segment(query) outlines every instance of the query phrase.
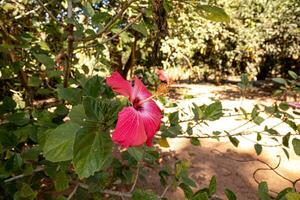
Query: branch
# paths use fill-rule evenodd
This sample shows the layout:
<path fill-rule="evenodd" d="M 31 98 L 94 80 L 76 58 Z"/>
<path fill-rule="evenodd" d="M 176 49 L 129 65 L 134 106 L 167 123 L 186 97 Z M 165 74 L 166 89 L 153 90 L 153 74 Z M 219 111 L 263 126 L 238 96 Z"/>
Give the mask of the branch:
<path fill-rule="evenodd" d="M 74 189 L 70 194 L 67 199 L 67 200 L 71 200 L 72 198 L 75 194 L 77 190 L 79 185 L 77 184 Z"/>
<path fill-rule="evenodd" d="M 78 41 L 84 41 L 84 42 L 92 40 L 100 36 L 104 33 L 108 31 L 112 24 L 116 22 L 123 14 L 131 4 L 135 1 L 138 1 L 136 0 L 130 0 L 128 1 L 127 1 L 116 15 L 109 21 L 101 31 L 95 35 L 86 37 L 84 38 L 78 39 Z"/>
<path fill-rule="evenodd" d="M 123 197 L 132 198 L 132 194 L 130 193 L 116 191 L 110 190 L 100 190 L 100 192 L 104 194 L 108 194 L 116 196 Z M 86 184 L 80 182 L 76 183 L 78 184 L 78 186 L 84 189 L 88 190 L 89 186 Z"/>
<path fill-rule="evenodd" d="M 279 159 L 277 165 L 274 167 L 270 166 L 269 164 L 262 160 L 258 159 L 256 160 L 259 162 L 267 166 L 269 168 L 260 168 L 256 169 L 253 173 L 253 177 L 256 182 L 259 183 L 259 182 L 256 178 L 255 176 L 257 172 L 261 171 L 270 170 L 274 172 L 275 174 L 284 179 L 293 184 L 295 182 L 291 180 L 282 175 L 275 170 L 280 166 L 281 162 L 281 158 L 278 154 L 277 156 Z"/>
<path fill-rule="evenodd" d="M 142 15 L 142 13 L 141 13 L 135 18 L 120 31 L 114 35 L 110 37 L 105 40 L 100 42 L 101 43 L 95 43 L 97 44 L 93 43 L 91 44 L 86 46 L 82 45 L 84 46 L 80 46 L 75 48 L 74 49 L 78 50 L 76 49 L 87 48 L 92 48 L 100 44 L 103 44 L 108 42 L 114 39 L 120 35 L 122 33 L 130 28 Z"/>
<path fill-rule="evenodd" d="M 68 81 L 69 79 L 71 66 L 73 54 L 73 44 L 74 40 L 73 31 L 73 24 L 68 24 L 67 28 L 66 29 L 68 33 L 67 42 L 68 40 L 67 55 L 67 61 L 64 76 L 64 87 L 67 88 L 68 86 Z M 72 17 L 72 8 L 73 10 L 72 0 L 68 0 L 68 6 L 67 15 L 68 19 L 71 19 Z"/>
<path fill-rule="evenodd" d="M 171 183 L 169 184 L 168 184 L 166 188 L 164 190 L 160 197 L 160 199 L 164 198 L 164 197 L 171 186 L 173 184 Z"/>
<path fill-rule="evenodd" d="M 21 14 L 15 17 L 16 20 L 23 17 L 35 12 L 41 8 L 46 6 L 52 3 L 53 2 L 55 1 L 53 0 L 44 4 L 42 5 L 44 6 L 38 6 L 34 9 L 27 12 L 23 14 Z"/>
<path fill-rule="evenodd" d="M 273 171 L 276 175 L 289 182 L 293 185 L 293 188 L 295 188 L 296 183 L 300 181 L 300 178 L 299 178 L 295 180 L 294 181 L 284 176 L 278 172 L 276 171 L 279 167 L 281 163 L 281 158 L 278 154 L 277 156 L 279 159 L 277 165 L 274 167 L 271 166 L 271 165 L 264 161 L 260 159 L 238 159 L 228 156 L 216 149 L 212 150 L 220 154 L 223 158 L 239 162 L 252 162 L 256 161 L 261 163 L 267 166 L 267 168 L 259 168 L 254 171 L 252 175 L 255 182 L 259 184 L 260 182 L 256 177 L 256 175 L 259 171 L 264 170 L 262 171 L 269 170 Z M 278 194 L 277 192 L 270 190 L 272 192 Z"/>
<path fill-rule="evenodd" d="M 139 173 L 140 165 L 138 164 L 135 176 L 134 182 L 129 192 L 130 193 L 132 193 L 134 191 L 139 175 Z"/>
<path fill-rule="evenodd" d="M 135 23 L 143 14 L 143 12 L 141 13 L 128 24 L 127 25 L 126 27 L 119 32 L 107 39 L 102 42 L 103 43 L 109 42 L 110 41 L 114 39 L 120 35 L 122 33 L 132 26 L 134 22 Z"/>
<path fill-rule="evenodd" d="M 6 183 L 19 179 L 24 177 L 27 176 L 32 175 L 30 174 L 19 174 L 21 175 L 14 176 L 5 180 L 4 179 L 4 183 Z M 44 170 L 44 167 L 38 167 L 34 170 L 33 171 L 34 173 L 39 172 Z"/>
<path fill-rule="evenodd" d="M 40 1 L 42 0 L 37 0 L 41 7 L 47 12 L 50 17 L 51 18 L 59 24 L 63 26 L 66 26 L 61 22 L 54 16 L 52 12 L 51 12 L 47 9 L 46 4 L 44 4 Z M 50 4 L 49 2 L 47 5 Z"/>

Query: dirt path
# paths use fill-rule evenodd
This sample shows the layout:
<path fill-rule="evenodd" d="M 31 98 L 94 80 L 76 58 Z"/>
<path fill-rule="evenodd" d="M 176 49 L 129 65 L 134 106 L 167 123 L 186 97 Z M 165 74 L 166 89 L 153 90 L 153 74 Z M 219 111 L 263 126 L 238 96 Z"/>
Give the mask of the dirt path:
<path fill-rule="evenodd" d="M 253 200 L 258 199 L 256 195 L 257 185 L 253 177 L 254 171 L 259 168 L 264 168 L 267 166 L 257 161 L 242 162 L 242 161 L 259 159 L 275 167 L 279 160 L 278 155 L 281 157 L 281 164 L 277 171 L 292 180 L 295 180 L 300 177 L 300 158 L 295 155 L 291 148 L 289 152 L 291 156 L 289 161 L 280 147 L 264 147 L 261 155 L 257 157 L 253 146 L 256 139 L 256 131 L 262 130 L 266 124 L 269 126 L 279 123 L 277 119 L 268 119 L 259 127 L 250 124 L 241 129 L 235 131 L 249 131 L 254 133 L 243 137 L 239 137 L 240 143 L 238 148 L 234 147 L 227 139 L 221 139 L 219 142 L 212 139 L 205 139 L 201 140 L 201 147 L 192 146 L 187 139 L 169 139 L 170 149 L 165 151 L 171 150 L 175 151 L 180 159 L 185 159 L 191 161 L 190 175 L 196 182 L 199 187 L 207 187 L 211 176 L 216 175 L 217 181 L 217 196 L 222 199 L 226 199 L 223 190 L 228 188 L 235 192 L 238 200 Z M 187 100 L 181 100 L 179 106 L 188 111 L 188 105 L 193 102 L 199 105 L 204 103 L 208 104 L 213 100 L 220 100 L 224 108 L 231 112 L 235 108 L 243 107 L 250 111 L 256 103 L 262 103 L 265 105 L 271 105 L 273 101 L 268 94 L 258 90 L 253 90 L 247 94 L 247 98 L 244 99 L 240 98 L 240 93 L 238 89 L 235 85 L 229 85 L 217 86 L 210 84 L 200 84 L 196 85 L 186 84 L 173 85 L 173 92 L 171 95 L 178 100 L 183 96 L 194 97 Z M 257 180 L 262 181 L 267 181 L 271 190 L 277 192 L 286 187 L 291 186 L 289 182 L 278 176 L 271 171 L 259 171 L 256 175 Z M 208 127 L 202 127 L 201 131 L 207 133 L 211 133 L 216 130 L 220 131 L 225 130 L 230 130 L 246 122 L 234 117 L 227 117 L 215 122 L 210 122 Z M 167 197 L 172 200 L 180 200 L 184 199 L 183 192 L 179 189 L 175 190 L 171 190 L 167 193 Z M 266 145 L 274 145 L 274 139 L 263 138 L 260 142 Z M 283 134 L 288 133 L 289 127 L 285 125 L 280 125 L 278 130 Z M 296 185 L 300 190 L 300 182 Z"/>

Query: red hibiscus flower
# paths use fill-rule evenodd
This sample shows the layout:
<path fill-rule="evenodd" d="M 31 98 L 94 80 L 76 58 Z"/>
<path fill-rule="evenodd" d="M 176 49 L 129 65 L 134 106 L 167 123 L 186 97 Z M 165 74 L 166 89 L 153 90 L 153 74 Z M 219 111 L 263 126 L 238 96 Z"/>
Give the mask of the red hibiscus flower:
<path fill-rule="evenodd" d="M 132 86 L 130 82 L 122 78 L 122 77 L 118 72 L 114 72 L 111 76 L 106 79 L 106 83 L 116 92 L 128 98 L 132 106 L 125 107 L 118 115 L 118 119 L 116 127 L 112 135 L 112 139 L 115 143 L 119 144 L 123 147 L 126 148 L 134 146 L 140 146 L 146 142 L 147 146 L 152 146 L 152 140 L 156 132 L 159 130 L 162 116 L 161 111 L 155 102 L 151 99 L 152 95 L 147 89 L 143 83 L 137 78 L 134 79 L 134 86 Z"/>

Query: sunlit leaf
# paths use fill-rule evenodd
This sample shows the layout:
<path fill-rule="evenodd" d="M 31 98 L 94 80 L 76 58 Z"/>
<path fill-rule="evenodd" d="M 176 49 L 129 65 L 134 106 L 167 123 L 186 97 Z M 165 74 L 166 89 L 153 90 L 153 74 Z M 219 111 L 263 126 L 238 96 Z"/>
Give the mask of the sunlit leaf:
<path fill-rule="evenodd" d="M 201 10 L 200 15 L 201 16 L 209 20 L 219 22 L 230 22 L 230 18 L 224 10 L 224 9 L 221 8 L 216 6 L 206 5 L 199 5 L 197 8 Z"/>
<path fill-rule="evenodd" d="M 287 200 L 300 200 L 300 194 L 299 193 L 291 192 L 289 193 L 287 193 L 286 196 Z"/>
<path fill-rule="evenodd" d="M 170 146 L 166 138 L 160 138 L 158 142 L 158 144 L 162 147 L 166 148 L 170 147 Z"/>

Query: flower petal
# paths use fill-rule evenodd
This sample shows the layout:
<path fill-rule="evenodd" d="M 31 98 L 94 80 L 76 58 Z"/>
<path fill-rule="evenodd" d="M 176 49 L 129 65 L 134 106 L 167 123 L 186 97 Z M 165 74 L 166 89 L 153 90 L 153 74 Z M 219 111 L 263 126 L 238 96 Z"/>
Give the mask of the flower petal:
<path fill-rule="evenodd" d="M 130 98 L 130 97 L 132 93 L 132 87 L 129 81 L 125 80 L 118 72 L 114 72 L 110 77 L 106 78 L 106 83 L 116 92 L 126 97 Z"/>
<path fill-rule="evenodd" d="M 162 116 L 160 108 L 157 105 L 153 100 L 149 100 L 143 104 L 143 108 L 139 113 L 144 125 L 147 136 L 147 140 L 146 142 L 147 146 L 152 146 L 152 140 L 155 134 L 160 128 L 161 120 Z"/>
<path fill-rule="evenodd" d="M 134 83 L 133 91 L 131 99 L 133 100 L 138 98 L 139 100 L 143 100 L 153 95 L 148 91 L 148 90 L 144 84 L 143 84 L 141 80 L 136 77 Z"/>
<path fill-rule="evenodd" d="M 118 115 L 118 120 L 115 131 L 114 132 L 112 136 L 112 140 L 116 143 L 121 145 L 123 147 L 127 148 L 133 146 L 139 146 L 146 142 L 147 138 L 144 127 L 143 122 L 137 111 L 132 107 L 125 107 Z"/>
<path fill-rule="evenodd" d="M 298 102 L 290 102 L 287 104 L 291 107 L 295 108 L 296 109 L 300 109 L 300 103 Z"/>

